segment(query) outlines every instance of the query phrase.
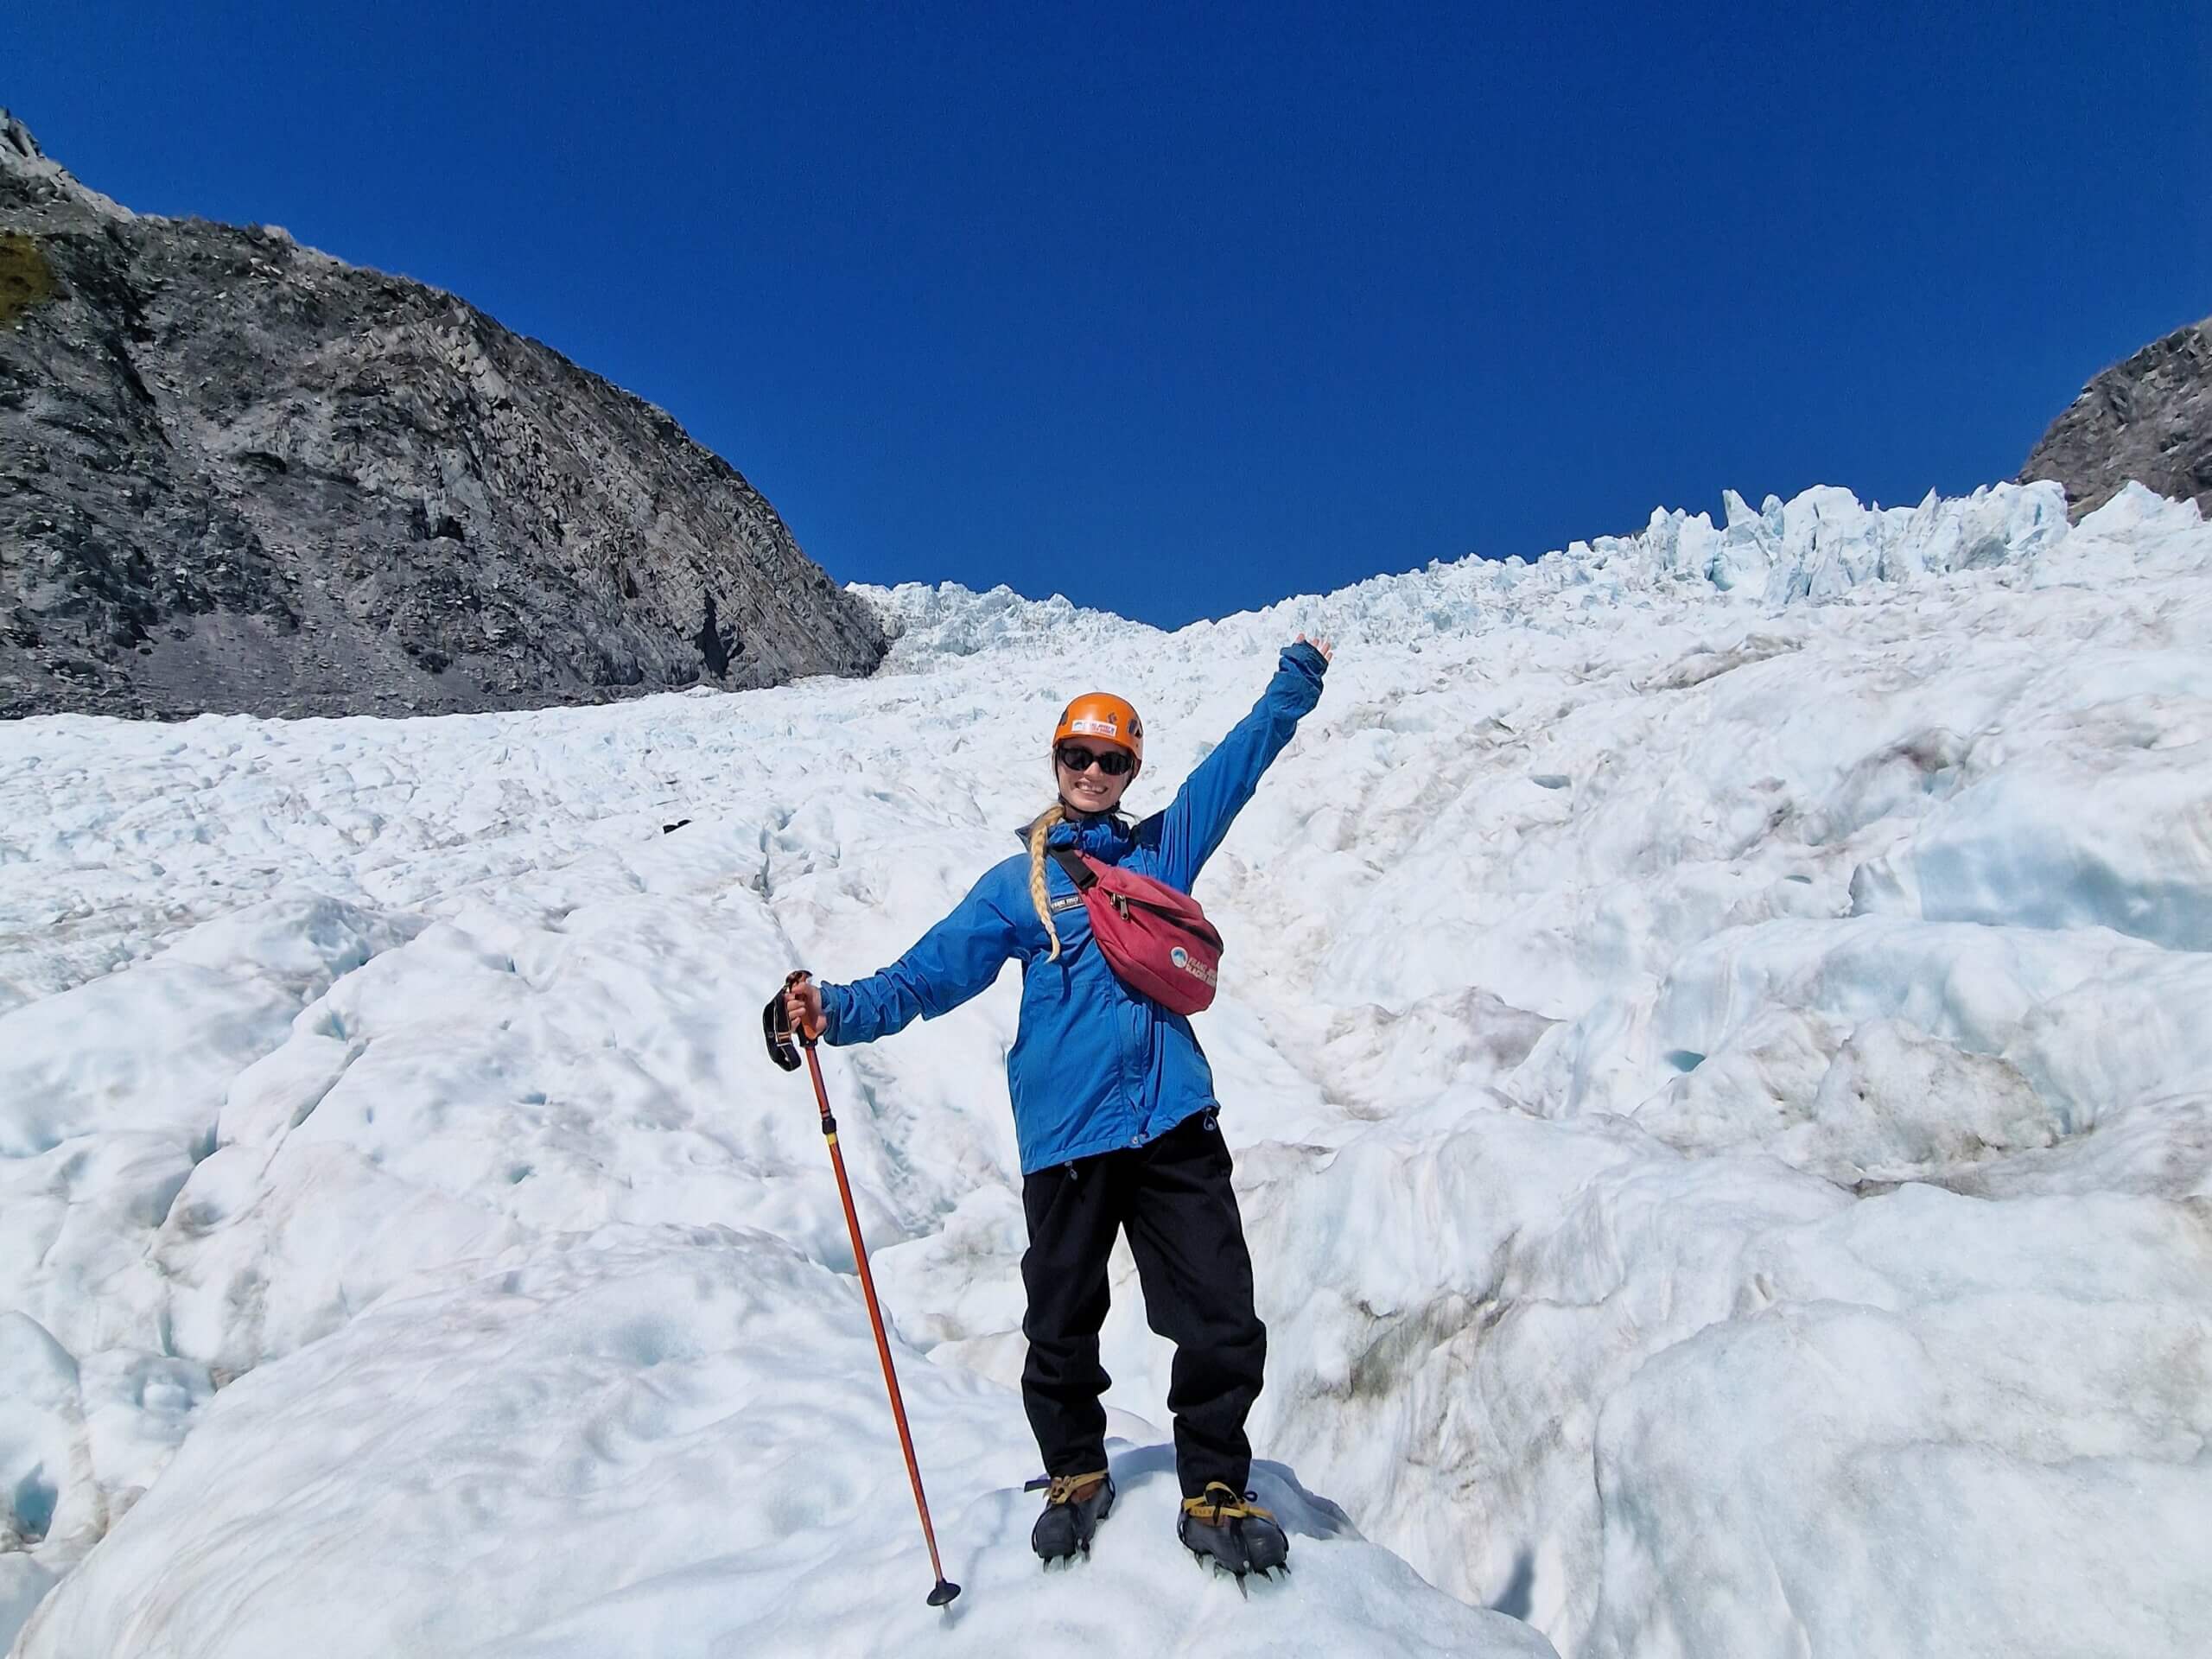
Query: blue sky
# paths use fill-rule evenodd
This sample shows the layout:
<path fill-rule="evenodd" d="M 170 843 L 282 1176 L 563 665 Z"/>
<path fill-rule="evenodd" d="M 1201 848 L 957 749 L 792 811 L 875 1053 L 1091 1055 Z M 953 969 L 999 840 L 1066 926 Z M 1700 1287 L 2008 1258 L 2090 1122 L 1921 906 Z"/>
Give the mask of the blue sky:
<path fill-rule="evenodd" d="M 661 405 L 746 474 L 840 580 L 1004 582 L 1170 625 L 1471 552 L 1524 555 L 1643 523 L 1649 510 L 1836 482 L 1890 504 L 2007 477 L 2090 373 L 2212 308 L 2212 5 L 2187 3 L 1500 8 L 667 5 L 111 5 L 94 1 L 0 16 L 0 98 L 85 181 L 141 210 L 281 224 L 328 252 L 439 284 Z"/>

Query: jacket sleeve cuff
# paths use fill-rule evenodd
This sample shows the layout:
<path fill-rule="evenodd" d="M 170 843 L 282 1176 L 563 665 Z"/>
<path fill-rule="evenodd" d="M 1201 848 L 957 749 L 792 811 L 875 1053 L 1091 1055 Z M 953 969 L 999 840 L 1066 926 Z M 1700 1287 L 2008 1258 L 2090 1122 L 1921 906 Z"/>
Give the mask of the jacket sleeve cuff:
<path fill-rule="evenodd" d="M 1298 718 L 1312 711 L 1320 699 L 1326 660 L 1308 644 L 1298 644 L 1283 650 L 1276 674 L 1265 696 L 1265 706 Z"/>
<path fill-rule="evenodd" d="M 824 982 L 819 985 L 825 1025 L 820 1039 L 835 1046 L 841 1042 L 840 1033 L 848 996 L 846 987 Z"/>

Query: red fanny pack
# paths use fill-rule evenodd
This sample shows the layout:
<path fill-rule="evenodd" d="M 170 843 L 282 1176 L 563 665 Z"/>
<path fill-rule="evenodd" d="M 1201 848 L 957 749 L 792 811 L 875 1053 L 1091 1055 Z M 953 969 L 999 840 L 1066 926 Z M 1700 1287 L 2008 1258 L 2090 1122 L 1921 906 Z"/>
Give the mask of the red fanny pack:
<path fill-rule="evenodd" d="M 1072 880 L 1083 899 L 1095 938 L 1114 972 L 1126 985 L 1182 1015 L 1208 1008 L 1216 995 L 1224 942 L 1193 898 L 1154 879 L 1096 862 L 1067 848 L 1054 848 L 1052 855 Z"/>

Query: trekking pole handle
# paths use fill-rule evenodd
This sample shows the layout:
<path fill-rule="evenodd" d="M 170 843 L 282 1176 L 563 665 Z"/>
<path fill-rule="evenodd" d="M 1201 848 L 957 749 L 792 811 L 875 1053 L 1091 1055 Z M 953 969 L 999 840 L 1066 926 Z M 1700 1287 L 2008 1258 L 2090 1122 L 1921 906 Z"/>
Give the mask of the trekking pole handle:
<path fill-rule="evenodd" d="M 792 1021 L 792 1033 L 803 1048 L 817 1102 L 823 1132 L 835 1148 L 836 1125 L 828 1098 L 819 1061 L 816 1052 L 819 1033 L 809 1030 L 804 1018 Z M 785 994 L 787 998 L 792 989 L 811 978 L 807 970 L 799 969 L 791 971 L 785 983 Z"/>
<path fill-rule="evenodd" d="M 823 1027 L 818 1025 L 810 1029 L 804 1019 L 793 1020 L 791 1029 L 794 1035 L 806 1046 L 811 1046 L 818 1040 Z M 784 995 L 787 1000 L 796 988 L 810 981 L 812 976 L 808 969 L 794 969 L 788 975 L 784 985 Z M 819 994 L 817 990 L 817 996 L 818 1004 Z"/>
<path fill-rule="evenodd" d="M 801 1018 L 794 1022 L 791 1003 L 795 988 L 812 977 L 806 970 L 794 970 L 763 1007 L 763 1035 L 769 1058 L 780 1071 L 795 1071 L 803 1069 L 801 1050 L 811 1051 L 826 1028 L 826 1018 L 817 1017 L 809 1027 L 804 1000 L 800 1005 Z M 817 990 L 815 1007 L 821 1007 Z"/>

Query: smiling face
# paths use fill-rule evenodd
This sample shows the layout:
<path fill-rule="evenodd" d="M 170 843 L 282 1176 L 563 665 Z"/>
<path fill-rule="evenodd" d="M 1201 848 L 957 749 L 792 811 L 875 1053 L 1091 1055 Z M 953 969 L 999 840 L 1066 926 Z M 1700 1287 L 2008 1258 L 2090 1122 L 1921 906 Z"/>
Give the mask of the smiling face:
<path fill-rule="evenodd" d="M 1135 774 L 1134 768 L 1111 777 L 1093 760 L 1085 760 L 1079 771 L 1066 762 L 1090 757 L 1104 757 L 1109 766 L 1128 761 L 1127 752 L 1116 746 L 1073 737 L 1063 739 L 1055 750 L 1053 762 L 1061 798 L 1081 813 L 1104 813 L 1115 809 Z"/>

